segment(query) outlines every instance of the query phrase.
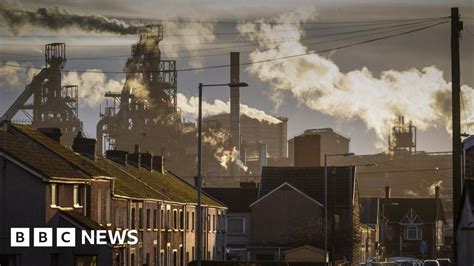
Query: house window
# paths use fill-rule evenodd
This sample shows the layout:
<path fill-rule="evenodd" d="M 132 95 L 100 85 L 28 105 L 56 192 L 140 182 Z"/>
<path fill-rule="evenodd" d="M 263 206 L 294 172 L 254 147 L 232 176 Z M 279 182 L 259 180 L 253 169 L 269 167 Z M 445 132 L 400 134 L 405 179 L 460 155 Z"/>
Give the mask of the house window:
<path fill-rule="evenodd" d="M 177 213 L 177 212 L 175 209 L 173 212 L 173 227 L 174 229 L 178 229 Z"/>
<path fill-rule="evenodd" d="M 192 230 L 195 230 L 195 212 L 192 212 L 192 222 L 191 220 L 192 224 L 191 222 L 192 226 Z M 194 252 L 193 253 L 194 255 Z"/>
<path fill-rule="evenodd" d="M 189 211 L 186 211 L 186 230 L 189 230 L 190 226 L 189 225 L 190 221 L 189 217 L 190 219 L 189 215 Z"/>
<path fill-rule="evenodd" d="M 228 226 L 227 230 L 229 234 L 245 234 L 245 218 L 243 217 L 229 217 L 227 221 Z"/>
<path fill-rule="evenodd" d="M 155 228 L 156 230 L 157 226 L 157 222 L 158 218 L 157 216 L 158 214 L 157 209 L 154 209 L 154 211 L 153 218 L 154 216 L 153 224 L 153 228 Z"/>
<path fill-rule="evenodd" d="M 74 207 L 82 207 L 82 191 L 81 186 L 78 185 L 74 185 L 73 192 L 73 197 Z"/>
<path fill-rule="evenodd" d="M 143 209 L 141 208 L 139 208 L 139 212 L 138 214 L 139 218 L 138 216 L 139 222 L 139 228 L 142 229 L 143 227 Z"/>
<path fill-rule="evenodd" d="M 215 215 L 211 216 L 213 217 L 213 230 L 215 233 L 216 229 L 216 216 Z"/>
<path fill-rule="evenodd" d="M 170 210 L 167 210 L 166 213 L 166 228 L 170 228 L 171 223 L 170 219 L 171 220 Z"/>
<path fill-rule="evenodd" d="M 146 213 L 146 227 L 147 229 L 150 228 L 150 218 L 151 212 L 149 208 L 147 208 Z"/>
<path fill-rule="evenodd" d="M 135 229 L 136 228 L 135 225 L 135 208 L 132 208 L 131 211 L 131 228 Z"/>
<path fill-rule="evenodd" d="M 184 229 L 184 217 L 183 212 L 184 211 L 180 210 L 179 214 L 180 218 L 179 216 L 180 220 L 180 229 Z"/>
<path fill-rule="evenodd" d="M 404 239 L 407 240 L 421 240 L 422 238 L 422 227 L 418 225 L 411 225 L 409 226 L 405 226 L 404 229 Z"/>
<path fill-rule="evenodd" d="M 51 184 L 51 206 L 54 207 L 58 206 L 58 189 L 56 184 Z"/>
<path fill-rule="evenodd" d="M 164 229 L 165 227 L 164 210 L 162 208 L 160 211 L 160 223 L 161 229 Z"/>

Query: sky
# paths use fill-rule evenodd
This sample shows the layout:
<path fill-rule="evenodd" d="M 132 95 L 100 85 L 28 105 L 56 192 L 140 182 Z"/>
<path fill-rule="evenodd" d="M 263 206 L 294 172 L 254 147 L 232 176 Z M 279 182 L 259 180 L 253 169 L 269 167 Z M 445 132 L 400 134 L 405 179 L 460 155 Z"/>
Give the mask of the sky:
<path fill-rule="evenodd" d="M 459 6 L 465 27 L 461 40 L 461 84 L 470 88 L 474 87 L 474 58 L 472 49 L 474 40 L 474 3 L 470 1 L 418 1 L 367 1 L 254 1 L 186 1 L 116 0 L 94 1 L 62 0 L 8 2 L 8 8 L 35 10 L 39 8 L 61 7 L 72 13 L 87 15 L 95 14 L 137 21 L 148 19 L 169 21 L 186 20 L 212 21 L 211 26 L 199 27 L 191 23 L 183 25 L 169 24 L 167 28 L 192 36 L 202 34 L 204 39 L 184 39 L 164 40 L 162 51 L 177 60 L 179 69 L 201 66 L 229 64 L 229 51 L 242 51 L 241 62 L 256 60 L 246 51 L 255 52 L 254 56 L 266 56 L 261 50 L 268 47 L 269 36 L 256 36 L 261 47 L 253 46 L 228 48 L 234 39 L 240 41 L 253 37 L 237 26 L 260 19 L 278 18 L 285 14 L 303 14 L 301 10 L 311 10 L 307 27 L 324 27 L 326 22 L 333 22 L 330 26 L 338 26 L 334 22 L 402 20 L 450 16 L 450 6 Z M 341 114 L 341 110 L 331 105 L 326 107 L 324 103 L 316 99 L 311 102 L 305 101 L 307 87 L 301 85 L 302 96 L 297 90 L 300 86 L 273 73 L 263 74 L 264 69 L 242 66 L 240 79 L 249 83 L 249 88 L 242 88 L 241 95 L 242 103 L 275 115 L 288 117 L 288 137 L 302 133 L 305 129 L 331 127 L 341 134 L 351 138 L 351 150 L 358 154 L 367 154 L 381 151 L 379 143 L 384 141 L 363 117 L 352 115 L 349 107 L 347 115 Z M 321 54 L 322 59 L 314 57 L 308 60 L 317 65 L 324 59 L 330 60 L 331 67 L 337 66 L 339 75 L 367 68 L 377 80 L 384 71 L 403 72 L 432 66 L 441 71 L 446 82 L 450 82 L 450 25 L 446 24 L 405 35 Z M 110 33 L 96 33 L 84 32 L 76 28 L 54 31 L 31 25 L 24 26 L 16 37 L 0 19 L 0 59 L 1 63 L 13 61 L 41 67 L 41 53 L 43 45 L 50 42 L 67 42 L 67 56 L 71 58 L 101 56 L 129 55 L 130 45 L 137 40 L 135 36 L 110 37 Z M 178 73 L 178 91 L 188 97 L 197 96 L 197 83 L 226 83 L 230 77 L 228 67 Z M 446 151 L 451 149 L 450 135 L 443 123 L 435 123 L 431 120 L 419 119 L 423 129 L 418 131 L 418 150 L 435 151 Z M 20 93 L 28 81 L 28 73 L 24 73 L 17 82 L 13 82 L 15 73 L 0 67 L 0 113 L 4 112 Z M 121 71 L 125 62 L 124 58 L 118 60 L 68 60 L 66 69 L 101 69 L 105 71 Z M 99 118 L 100 99 L 92 104 L 81 104 L 79 114 L 88 136 L 95 136 L 95 125 Z M 204 99 L 209 102 L 219 99 L 227 101 L 230 92 L 224 88 L 208 88 L 204 93 Z M 418 92 L 413 90 L 412 106 L 401 108 L 400 112 L 407 111 L 414 117 L 425 114 L 423 101 L 417 102 Z M 346 43 L 313 44 L 302 41 L 308 50 L 319 50 Z M 187 46 L 177 47 L 180 41 L 203 42 L 199 48 L 208 50 L 194 52 Z M 374 102 L 384 102 L 386 96 L 375 92 L 358 95 L 354 98 L 374 98 Z M 113 89 L 121 88 L 114 83 L 109 83 L 109 79 L 120 81 L 124 78 L 121 74 L 107 74 L 106 83 Z M 343 30 L 323 29 L 315 32 L 323 35 L 342 31 L 358 29 L 349 27 Z M 326 92 L 327 87 L 322 87 L 310 97 Z M 463 127 L 463 131 L 473 132 L 474 128 Z M 222 53 L 223 55 L 199 57 L 203 55 Z M 205 45 L 213 42 L 228 42 L 224 44 Z M 354 99 L 354 106 L 365 99 Z M 315 33 L 305 30 L 306 37 Z M 223 36 L 215 33 L 234 33 Z M 37 56 L 36 61 L 30 59 L 32 55 Z M 289 65 L 278 65 L 281 69 Z M 311 77 L 317 83 L 318 77 Z M 331 98 L 321 97 L 322 101 Z M 277 91 L 279 101 L 275 100 Z M 19 36 L 37 36 L 32 38 Z"/>

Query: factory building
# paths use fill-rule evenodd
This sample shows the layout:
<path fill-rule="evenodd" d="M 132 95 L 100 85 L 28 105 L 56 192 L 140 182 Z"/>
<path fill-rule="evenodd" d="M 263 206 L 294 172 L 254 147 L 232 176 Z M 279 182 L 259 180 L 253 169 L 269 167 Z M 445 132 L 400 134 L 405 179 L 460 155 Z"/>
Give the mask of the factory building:
<path fill-rule="evenodd" d="M 340 154 L 349 152 L 349 147 L 350 139 L 343 136 L 335 132 L 330 128 L 322 128 L 320 129 L 309 129 L 304 131 L 304 133 L 293 138 L 288 141 L 289 153 L 289 158 L 293 160 L 294 166 L 308 167 L 317 166 L 324 166 L 324 154 Z"/>

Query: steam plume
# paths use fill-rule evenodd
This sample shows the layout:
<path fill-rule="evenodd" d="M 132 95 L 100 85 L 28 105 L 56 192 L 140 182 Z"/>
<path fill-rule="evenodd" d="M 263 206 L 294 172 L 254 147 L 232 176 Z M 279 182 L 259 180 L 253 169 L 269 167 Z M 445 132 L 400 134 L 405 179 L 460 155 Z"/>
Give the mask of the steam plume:
<path fill-rule="evenodd" d="M 188 116 L 197 117 L 198 103 L 199 99 L 193 96 L 188 98 L 184 95 L 179 92 L 177 96 L 178 105 L 183 115 Z M 225 102 L 217 99 L 213 103 L 203 102 L 202 109 L 203 107 L 203 116 L 211 116 L 224 113 L 230 113 L 230 101 Z M 272 116 L 267 114 L 263 111 L 243 104 L 241 104 L 241 113 L 250 117 L 258 120 L 261 122 L 266 122 L 272 124 L 280 123 L 280 120 Z"/>
<path fill-rule="evenodd" d="M 57 30 L 75 28 L 89 32 L 108 32 L 120 34 L 137 34 L 139 27 L 138 25 L 131 25 L 121 20 L 108 18 L 104 16 L 94 15 L 86 16 L 75 14 L 63 8 L 57 7 L 47 9 L 45 8 L 41 8 L 36 11 L 22 10 L 13 10 L 4 4 L 0 4 L 0 15 L 2 23 L 6 25 L 13 34 L 18 34 L 22 27 L 29 25 L 57 31 Z"/>
<path fill-rule="evenodd" d="M 165 37 L 162 42 L 162 46 L 166 56 L 172 59 L 177 59 L 182 55 L 177 52 L 184 49 L 189 53 L 190 57 L 188 61 L 189 67 L 198 68 L 203 66 L 202 61 L 198 56 L 198 50 L 206 45 L 206 44 L 215 40 L 214 29 L 214 24 L 206 22 L 200 23 L 196 21 L 193 23 L 181 23 L 167 22 L 163 23 Z"/>
<path fill-rule="evenodd" d="M 81 74 L 77 72 L 72 71 L 62 76 L 62 85 L 78 85 L 79 101 L 83 104 L 85 104 L 92 107 L 97 105 L 104 100 L 104 94 L 109 91 L 119 92 L 123 88 L 124 81 L 117 81 L 112 79 L 108 79 L 104 73 L 100 72 L 86 72 Z M 99 71 L 94 69 L 93 69 L 93 71 Z"/>
<path fill-rule="evenodd" d="M 361 69 L 343 73 L 335 63 L 329 59 L 315 53 L 304 56 L 253 64 L 248 67 L 248 71 L 272 85 L 271 97 L 278 105 L 282 103 L 284 92 L 288 91 L 301 103 L 314 110 L 342 119 L 348 120 L 356 118 L 361 119 L 366 125 L 368 129 L 373 129 L 380 141 L 385 139 L 394 118 L 404 114 L 407 121 L 411 121 L 421 130 L 434 126 L 443 126 L 450 130 L 450 115 L 446 105 L 451 87 L 450 83 L 443 78 L 443 72 L 434 66 L 429 66 L 419 70 L 414 68 L 403 71 L 390 70 L 384 71 L 378 76 L 365 67 Z M 313 18 L 315 13 L 310 11 L 302 11 L 280 15 L 269 22 L 263 19 L 250 23 L 241 23 L 237 28 L 241 34 L 258 43 L 259 47 L 248 56 L 252 62 L 306 53 L 311 51 L 300 42 L 305 33 L 303 29 L 304 22 Z M 464 95 L 466 114 L 462 121 L 473 122 L 474 106 L 472 102 L 474 94 L 473 89 L 465 85 L 461 87 Z M 274 25 L 270 22 L 279 22 Z"/>
<path fill-rule="evenodd" d="M 229 164 L 234 163 L 242 169 L 245 173 L 249 168 L 240 160 L 240 152 L 234 146 L 231 150 L 225 149 L 227 145 L 230 135 L 230 133 L 226 130 L 221 130 L 210 129 L 203 134 L 203 142 L 209 145 L 214 151 L 213 155 L 214 157 L 224 169 L 227 169 Z"/>

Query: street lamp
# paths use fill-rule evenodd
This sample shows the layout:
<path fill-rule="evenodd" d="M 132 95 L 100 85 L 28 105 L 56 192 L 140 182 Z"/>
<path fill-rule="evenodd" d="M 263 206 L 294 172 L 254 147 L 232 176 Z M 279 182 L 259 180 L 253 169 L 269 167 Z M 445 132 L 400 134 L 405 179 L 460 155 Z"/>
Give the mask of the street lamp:
<path fill-rule="evenodd" d="M 328 201 L 328 183 L 327 162 L 327 158 L 330 157 L 334 157 L 338 156 L 342 157 L 346 157 L 356 155 L 353 153 L 347 152 L 349 153 L 329 154 L 324 154 L 324 216 L 325 220 L 324 223 L 324 245 L 325 263 L 327 266 L 328 262 L 328 239 L 327 235 L 328 235 L 327 229 L 328 217 L 328 207 L 327 209 Z"/>
<path fill-rule="evenodd" d="M 214 84 L 205 84 L 199 83 L 199 90 L 198 125 L 198 168 L 196 184 L 197 194 L 197 208 L 196 212 L 197 216 L 196 245 L 196 256 L 197 266 L 201 266 L 202 244 L 202 236 L 203 232 L 202 223 L 201 197 L 202 191 L 202 91 L 203 87 L 223 87 L 227 86 L 231 88 L 240 87 L 248 87 L 248 84 L 244 82 L 230 82 L 232 83 Z"/>

